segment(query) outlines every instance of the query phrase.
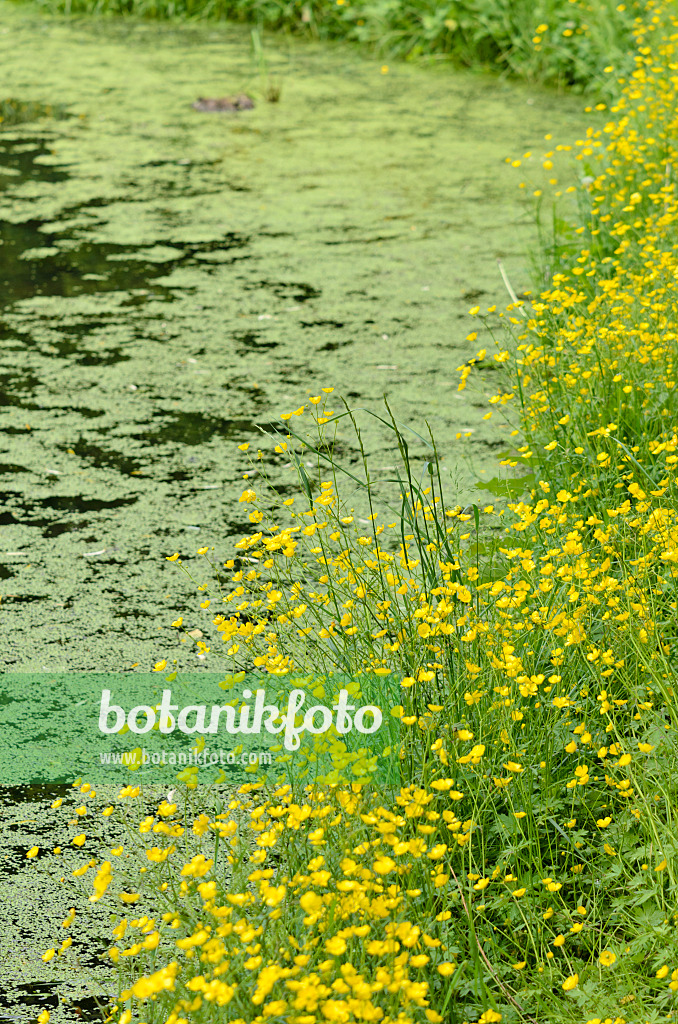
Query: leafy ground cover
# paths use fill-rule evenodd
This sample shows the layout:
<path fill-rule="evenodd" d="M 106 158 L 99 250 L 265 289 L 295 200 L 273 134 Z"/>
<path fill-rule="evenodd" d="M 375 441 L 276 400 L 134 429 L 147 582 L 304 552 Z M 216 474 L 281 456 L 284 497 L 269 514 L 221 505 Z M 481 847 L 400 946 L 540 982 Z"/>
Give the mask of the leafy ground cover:
<path fill-rule="evenodd" d="M 675 431 L 676 352 L 676 113 L 678 20 L 658 1 L 636 27 L 636 64 L 602 128 L 592 128 L 575 148 L 582 184 L 572 188 L 578 211 L 569 228 L 561 225 L 543 255 L 547 285 L 530 301 L 515 299 L 503 314 L 475 309 L 497 341 L 492 358 L 506 373 L 487 414 L 512 410 L 521 423 L 504 463 L 522 477 L 523 494 L 482 507 L 449 505 L 433 436 L 428 460 L 412 460 L 406 433 L 386 410 L 401 464 L 391 478 L 344 467 L 334 453 L 338 432 L 349 425 L 360 441 L 360 419 L 326 387 L 283 415 L 279 433 L 250 454 L 260 473 L 241 493 L 252 527 L 229 559 L 202 547 L 207 579 L 195 577 L 206 625 L 196 642 L 173 623 L 183 641 L 224 648 L 234 689 L 254 670 L 293 681 L 311 670 L 322 697 L 336 672 L 400 684 L 399 742 L 379 756 L 399 759 L 398 785 L 348 781 L 323 784 L 293 775 L 270 787 L 254 777 L 235 793 L 201 782 L 195 771 L 153 805 L 134 780 L 104 807 L 87 782 L 74 785 L 67 842 L 94 854 L 74 870 L 92 901 L 111 910 L 114 940 L 106 955 L 119 970 L 108 1018 L 119 1024 L 227 1021 L 231 1024 L 538 1022 L 627 1024 L 674 1019 L 678 988 L 676 794 L 675 622 L 678 609 L 678 436 Z M 277 459 L 297 468 L 299 495 L 280 500 L 262 487 L 265 465 Z M 119 843 L 106 854 L 92 842 L 94 810 L 119 823 Z M 359 491 L 374 507 L 363 523 L 351 514 L 350 498 Z M 486 347 L 459 369 L 462 389 L 489 354 Z M 44 957 L 69 956 L 68 944 L 53 944 Z M 346 774 L 339 735 L 330 752 Z"/>

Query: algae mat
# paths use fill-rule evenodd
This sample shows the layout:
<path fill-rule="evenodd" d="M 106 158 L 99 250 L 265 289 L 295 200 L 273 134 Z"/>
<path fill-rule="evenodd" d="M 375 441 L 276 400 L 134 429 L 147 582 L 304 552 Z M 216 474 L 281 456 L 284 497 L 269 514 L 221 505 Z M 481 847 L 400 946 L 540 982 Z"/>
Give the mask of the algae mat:
<path fill-rule="evenodd" d="M 238 503 L 244 468 L 236 445 L 323 386 L 333 386 L 351 401 L 376 408 L 385 393 L 401 421 L 420 429 L 430 419 L 463 496 L 475 477 L 489 472 L 498 430 L 482 420 L 482 402 L 457 394 L 455 369 L 477 347 L 466 341 L 469 305 L 505 300 L 494 257 L 503 257 L 518 290 L 529 284 L 527 250 L 533 239 L 532 210 L 504 156 L 542 146 L 545 130 L 571 137 L 581 125 L 580 101 L 445 67 L 392 66 L 388 72 L 354 50 L 271 37 L 264 42 L 269 74 L 283 86 L 280 103 L 267 103 L 248 31 L 240 26 L 175 26 L 111 20 L 57 20 L 3 2 L 0 6 L 0 97 L 5 118 L 0 127 L 0 467 L 4 500 L 0 516 L 1 665 L 14 671 L 117 671 L 176 655 L 189 667 L 196 654 L 176 648 L 167 625 L 178 612 L 195 617 L 193 593 L 165 555 L 213 544 L 226 556 L 245 519 Z M 205 115 L 191 109 L 196 96 L 252 94 L 256 109 L 231 115 Z M 472 428 L 473 472 L 455 468 L 454 435 Z M 394 461 L 382 438 L 365 434 L 376 465 Z"/>

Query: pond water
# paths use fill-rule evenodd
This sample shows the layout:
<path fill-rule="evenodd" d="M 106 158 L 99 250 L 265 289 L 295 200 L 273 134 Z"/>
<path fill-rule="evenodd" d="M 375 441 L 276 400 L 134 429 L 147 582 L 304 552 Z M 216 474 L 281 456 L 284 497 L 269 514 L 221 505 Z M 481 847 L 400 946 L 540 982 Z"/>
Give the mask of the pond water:
<path fill-rule="evenodd" d="M 483 75 L 402 64 L 389 69 L 349 48 L 271 37 L 263 41 L 269 76 L 282 88 L 279 103 L 265 102 L 265 84 L 246 27 L 154 25 L 137 21 L 49 19 L 26 7 L 0 2 L 0 407 L 2 665 L 15 670 L 146 668 L 175 649 L 160 631 L 187 601 L 191 589 L 165 555 L 214 544 L 226 555 L 245 518 L 238 502 L 245 465 L 236 445 L 325 385 L 373 409 L 386 394 L 400 420 L 420 429 L 428 417 L 452 469 L 460 498 L 477 477 L 494 473 L 493 453 L 502 443 L 498 426 L 483 421 L 482 397 L 457 393 L 455 368 L 478 347 L 466 341 L 469 305 L 507 301 L 494 258 L 501 255 L 517 290 L 529 285 L 527 249 L 533 241 L 532 206 L 504 156 L 543 148 L 546 130 L 566 139 L 582 128 L 581 101 Z M 252 95 L 256 109 L 232 114 L 199 114 L 190 106 L 197 96 Z M 472 471 L 456 466 L 454 435 L 471 428 Z M 367 428 L 365 442 L 376 466 L 394 461 L 384 441 Z"/>

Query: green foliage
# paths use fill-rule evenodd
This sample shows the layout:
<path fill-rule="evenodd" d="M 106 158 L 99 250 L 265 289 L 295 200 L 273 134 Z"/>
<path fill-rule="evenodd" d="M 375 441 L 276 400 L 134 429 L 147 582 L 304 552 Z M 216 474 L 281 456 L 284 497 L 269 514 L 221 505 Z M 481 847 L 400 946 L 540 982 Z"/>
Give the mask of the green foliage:
<path fill-rule="evenodd" d="M 255 23 L 259 29 L 282 29 L 322 39 L 342 39 L 363 44 L 382 58 L 446 57 L 463 66 L 487 65 L 535 81 L 580 89 L 590 87 L 606 92 L 608 84 L 602 72 L 607 64 L 624 71 L 631 60 L 633 21 L 645 10 L 646 0 L 633 0 L 625 5 L 612 0 L 569 0 L 568 4 L 553 0 L 453 0 L 443 5 L 434 0 L 205 0 L 37 0 L 44 7 L 69 14 L 104 13 L 152 18 L 225 19 Z"/>

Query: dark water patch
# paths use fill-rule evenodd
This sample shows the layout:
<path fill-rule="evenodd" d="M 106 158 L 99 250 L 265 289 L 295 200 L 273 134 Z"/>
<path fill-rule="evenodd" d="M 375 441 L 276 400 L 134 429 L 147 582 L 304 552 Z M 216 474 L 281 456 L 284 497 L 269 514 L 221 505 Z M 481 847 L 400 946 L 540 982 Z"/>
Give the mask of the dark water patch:
<path fill-rule="evenodd" d="M 135 622 L 155 618 L 150 612 L 141 608 L 130 607 L 126 605 L 120 608 L 119 617 L 123 619 L 133 619 Z M 105 592 L 117 598 L 120 598 L 120 592 L 109 590 Z"/>
<path fill-rule="evenodd" d="M 75 1021 L 96 1022 L 105 1020 L 108 1013 L 104 1001 L 94 996 L 73 997 L 70 1001 L 59 995 L 63 982 L 59 980 L 54 981 L 23 983 L 16 984 L 12 999 L 8 1000 L 0 994 L 0 1024 L 7 1022 L 17 1024 L 25 1018 L 1 1011 L 18 1010 L 23 1007 L 30 1008 L 34 1013 L 42 1010 L 55 1011 L 62 1002 L 62 1011 L 67 1019 Z M 78 958 L 82 965 L 88 967 L 100 967 L 102 963 L 95 952 L 83 957 L 83 951 L 78 943 L 74 943 L 73 949 L 77 948 Z M 35 936 L 32 930 L 17 927 L 17 932 L 25 939 L 31 939 Z M 100 952 L 106 951 L 103 944 Z"/>
<path fill-rule="evenodd" d="M 357 245 L 368 245 L 376 243 L 380 243 L 396 241 L 402 238 L 405 232 L 399 234 L 381 235 L 376 235 L 372 237 L 356 237 L 352 236 L 334 240 L 323 240 L 323 245 L 328 246 Z"/>
<path fill-rule="evenodd" d="M 134 247 L 115 243 L 78 239 L 79 231 L 66 221 L 54 227 L 53 223 L 37 219 L 29 219 L 16 223 L 0 222 L 0 284 L 2 288 L 0 306 L 7 306 L 35 296 L 52 296 L 75 297 L 113 292 L 134 293 L 127 298 L 126 305 L 140 305 L 151 297 L 172 301 L 178 290 L 162 284 L 158 281 L 182 266 L 221 264 L 235 261 L 232 251 L 248 246 L 249 237 L 241 233 L 227 232 L 217 239 L 194 242 L 185 242 L 168 239 Z M 78 214 L 82 207 L 74 206 L 64 210 L 64 216 Z M 0 145 L 0 169 L 6 165 Z"/>
<path fill-rule="evenodd" d="M 281 281 L 259 280 L 242 284 L 243 289 L 247 291 L 254 290 L 258 291 L 263 289 L 271 291 L 276 297 L 285 300 L 297 302 L 304 302 L 314 299 L 319 298 L 322 293 L 319 289 L 309 284 L 301 282 L 287 282 Z"/>
<path fill-rule="evenodd" d="M 269 350 L 278 347 L 280 343 L 278 339 L 263 338 L 259 332 L 251 331 L 247 331 L 233 334 L 233 338 L 236 343 L 235 351 L 237 355 L 246 356 L 252 352 Z"/>
<path fill-rule="evenodd" d="M 132 435 L 135 439 L 160 443 L 176 443 L 193 446 L 206 443 L 216 435 L 225 440 L 231 440 L 245 436 L 252 436 L 258 433 L 257 426 L 250 420 L 220 418 L 195 412 L 179 412 L 170 415 L 162 426 L 155 429 Z M 275 429 L 279 424 L 261 424 L 264 430 Z"/>
<path fill-rule="evenodd" d="M 45 1009 L 50 1008 L 56 1008 L 58 1005 L 58 996 L 56 992 L 56 985 L 51 982 L 33 982 L 29 983 L 21 983 L 16 986 L 16 993 L 15 1005 L 38 1006 Z"/>
<path fill-rule="evenodd" d="M 3 223 L 0 227 L 0 283 L 3 287 L 0 304 L 5 307 L 36 296 L 52 296 L 75 297 L 114 291 L 126 291 L 131 287 L 147 286 L 153 290 L 157 297 L 171 300 L 173 294 L 169 289 L 150 284 L 154 278 L 164 276 L 167 272 L 166 266 L 144 261 L 142 256 L 130 252 L 125 246 L 85 242 L 67 251 L 58 250 L 57 244 L 64 235 L 60 232 L 42 230 L 45 222 L 40 220 L 28 220 L 15 224 Z M 113 261 L 108 258 L 126 252 L 127 259 Z"/>
<path fill-rule="evenodd" d="M 0 564 L 0 579 L 8 579 L 13 577 L 17 574 L 5 565 Z"/>
<path fill-rule="evenodd" d="M 344 348 L 348 346 L 352 343 L 352 339 L 346 339 L 342 341 L 328 342 L 324 345 L 320 346 L 319 351 L 324 351 L 328 352 L 333 351 Z"/>
<path fill-rule="evenodd" d="M 169 482 L 185 482 L 194 478 L 195 474 L 195 471 L 185 470 L 175 470 L 177 471 L 172 471 L 166 475 L 164 479 Z"/>
<path fill-rule="evenodd" d="M 29 402 L 22 395 L 34 393 L 41 383 L 40 379 L 33 374 L 24 371 L 11 373 L 0 374 L 0 407 L 17 406 L 28 409 L 38 409 L 39 405 Z"/>
<path fill-rule="evenodd" d="M 100 417 L 105 414 L 103 409 L 92 409 L 88 407 L 81 407 L 74 404 L 71 411 L 75 414 L 82 416 L 88 419 L 92 419 Z"/>
<path fill-rule="evenodd" d="M 17 504 L 17 509 L 8 509 L 0 515 L 0 525 L 16 524 L 40 531 L 45 539 L 52 539 L 68 533 L 75 533 L 92 527 L 92 515 L 132 505 L 138 500 L 136 496 L 109 500 L 84 498 L 80 495 L 53 495 L 38 499 L 22 496 L 16 493 L 4 495 L 4 504 Z M 51 515 L 44 515 L 45 511 L 55 513 Z M 85 518 L 89 512 L 90 518 Z"/>
<path fill-rule="evenodd" d="M 486 439 L 476 442 L 482 444 L 486 448 L 492 450 L 505 450 L 507 446 L 506 439 L 492 440 Z"/>
<path fill-rule="evenodd" d="M 88 1022 L 97 1022 L 107 1020 L 109 1011 L 104 1001 L 94 996 L 83 996 L 66 1003 L 66 1007 L 81 1021 Z M 110 948 L 110 944 L 101 944 L 99 951 L 91 951 L 86 956 L 81 949 L 78 949 L 78 958 L 82 967 L 86 968 L 101 967 L 101 956 Z"/>
<path fill-rule="evenodd" d="M 24 466 L 8 463 L 0 463 L 0 475 L 11 475 L 30 471 Z"/>
<path fill-rule="evenodd" d="M 98 512 L 104 510 L 121 508 L 135 502 L 137 498 L 120 498 L 111 500 L 99 499 L 89 499 L 77 494 L 75 495 L 56 495 L 23 503 L 25 507 L 48 508 L 56 511 L 85 513 L 90 512 Z"/>
<path fill-rule="evenodd" d="M 11 786 L 0 785 L 0 805 L 9 807 L 18 804 L 52 801 L 59 797 L 63 797 L 73 790 L 61 784 L 46 784 L 40 783 Z"/>
<path fill-rule="evenodd" d="M 154 282 L 165 277 L 185 261 L 187 256 L 162 261 L 145 259 L 143 252 L 156 246 L 141 247 L 131 251 L 129 247 L 111 243 L 84 242 L 65 251 L 59 250 L 57 244 L 63 237 L 62 232 L 42 232 L 42 221 L 26 221 L 19 224 L 3 224 L 0 233 L 4 244 L 0 248 L 0 282 L 7 290 L 2 304 L 6 306 L 36 296 L 52 296 L 75 297 L 144 288 L 152 293 L 154 298 L 172 301 L 177 290 Z"/>
<path fill-rule="evenodd" d="M 128 358 L 119 347 L 102 353 L 87 347 L 87 342 L 92 340 L 89 336 L 96 333 L 98 346 L 104 345 L 108 339 L 108 331 L 117 330 L 119 318 L 111 316 L 85 316 L 76 321 L 65 317 L 61 318 L 56 329 L 51 318 L 47 320 L 44 331 L 23 334 L 17 331 L 13 333 L 23 338 L 23 344 L 12 350 L 24 352 L 26 347 L 32 348 L 49 357 L 64 358 L 74 357 L 73 362 L 83 363 L 85 359 L 101 357 L 106 358 L 113 352 L 119 357 L 107 360 L 111 362 L 123 361 Z M 7 334 L 11 333 L 11 328 L 4 328 Z"/>
<path fill-rule="evenodd" d="M 7 170 L 7 174 L 0 173 L 0 189 L 31 181 L 51 184 L 64 181 L 69 177 L 68 173 L 52 163 L 43 163 L 39 158 L 51 156 L 47 140 L 33 139 L 29 140 L 4 138 L 0 136 L 0 170 Z"/>
<path fill-rule="evenodd" d="M 340 329 L 345 326 L 344 322 L 328 319 L 318 319 L 320 320 L 308 321 L 300 321 L 299 326 L 302 328 L 325 327 L 336 329 Z"/>
<path fill-rule="evenodd" d="M 109 365 L 129 361 L 131 356 L 123 353 L 120 348 L 110 349 L 107 353 L 98 355 L 90 353 L 74 361 L 80 365 L 86 366 Z"/>
<path fill-rule="evenodd" d="M 46 520 L 39 520 L 29 523 L 29 525 L 41 528 L 43 536 L 48 539 L 57 537 L 65 534 L 78 532 L 87 528 L 92 525 L 89 520 L 50 523 Z"/>
<path fill-rule="evenodd" d="M 121 452 L 104 448 L 91 443 L 80 440 L 70 445 L 61 445 L 57 446 L 63 451 L 74 451 L 76 456 L 85 461 L 92 467 L 113 469 L 122 474 L 127 475 L 138 472 L 141 467 L 137 460 Z"/>

